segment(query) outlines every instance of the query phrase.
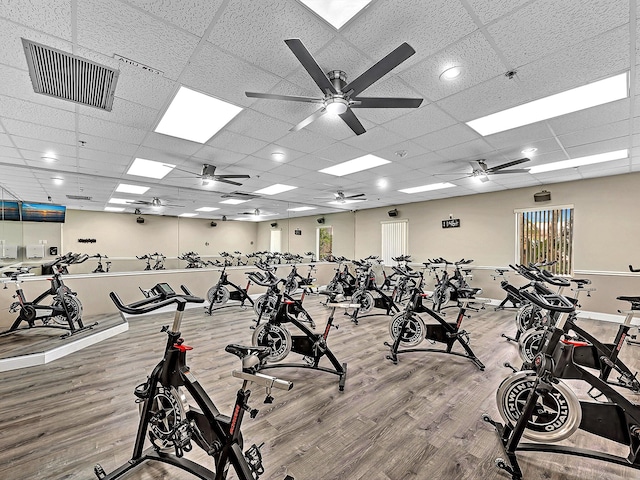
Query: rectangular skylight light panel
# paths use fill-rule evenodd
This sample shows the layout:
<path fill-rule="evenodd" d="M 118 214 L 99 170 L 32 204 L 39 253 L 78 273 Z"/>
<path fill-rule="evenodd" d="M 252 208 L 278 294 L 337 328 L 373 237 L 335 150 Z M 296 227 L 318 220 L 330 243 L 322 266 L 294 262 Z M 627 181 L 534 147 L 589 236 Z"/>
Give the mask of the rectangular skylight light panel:
<path fill-rule="evenodd" d="M 139 186 L 127 184 L 119 184 L 117 188 L 116 189 L 117 192 L 135 194 L 142 194 L 146 193 L 149 189 L 150 187 Z"/>
<path fill-rule="evenodd" d="M 288 185 L 280 184 L 275 184 L 270 186 L 254 192 L 254 193 L 259 194 L 269 195 L 273 195 L 285 192 L 291 190 L 295 189 L 298 187 Z"/>
<path fill-rule="evenodd" d="M 108 203 L 119 204 L 129 204 L 134 202 L 134 200 L 125 199 L 117 198 L 112 198 L 108 200 Z"/>
<path fill-rule="evenodd" d="M 570 168 L 617 160 L 628 158 L 628 150 L 626 149 L 621 150 L 577 158 L 553 163 L 535 166 L 529 169 L 529 173 L 533 174 Z"/>
<path fill-rule="evenodd" d="M 198 215 L 197 213 L 183 213 L 178 215 L 180 217 L 194 217 Z"/>
<path fill-rule="evenodd" d="M 207 95 L 181 86 L 156 128 L 155 132 L 204 144 L 240 112 L 242 108 Z"/>
<path fill-rule="evenodd" d="M 316 209 L 316 207 L 304 206 L 300 207 L 299 207 L 287 209 L 287 211 L 298 212 L 311 210 Z"/>
<path fill-rule="evenodd" d="M 454 187 L 457 185 L 447 182 L 431 184 L 415 187 L 404 189 L 398 190 L 404 193 L 411 194 L 423 192 L 436 190 Z"/>
<path fill-rule="evenodd" d="M 219 208 L 215 207 L 202 207 L 198 208 L 194 211 L 203 212 L 209 212 L 219 210 Z"/>
<path fill-rule="evenodd" d="M 122 212 L 126 209 L 122 207 L 106 207 L 105 206 L 104 211 L 113 212 Z"/>
<path fill-rule="evenodd" d="M 175 165 L 138 158 L 136 158 L 127 172 L 128 175 L 133 175 L 156 179 L 163 179 L 175 166 Z"/>
<path fill-rule="evenodd" d="M 390 163 L 390 161 L 381 158 L 370 154 L 323 169 L 318 172 L 337 176 L 342 176 L 369 169 L 382 165 Z"/>
<path fill-rule="evenodd" d="M 337 29 L 340 28 L 361 10 L 365 8 L 369 4 L 371 0 L 299 0 L 314 11 Z"/>
<path fill-rule="evenodd" d="M 474 120 L 467 122 L 468 126 L 485 136 L 585 109 L 628 97 L 629 92 L 628 81 L 628 72 L 615 76 L 524 104 Z"/>
<path fill-rule="evenodd" d="M 250 200 L 233 199 L 231 198 L 229 199 L 227 199 L 220 202 L 218 203 L 225 204 L 236 205 L 247 202 Z"/>
<path fill-rule="evenodd" d="M 335 205 L 342 205 L 356 203 L 364 201 L 365 200 L 342 199 L 344 200 L 337 201 L 333 201 L 327 202 L 328 204 Z"/>

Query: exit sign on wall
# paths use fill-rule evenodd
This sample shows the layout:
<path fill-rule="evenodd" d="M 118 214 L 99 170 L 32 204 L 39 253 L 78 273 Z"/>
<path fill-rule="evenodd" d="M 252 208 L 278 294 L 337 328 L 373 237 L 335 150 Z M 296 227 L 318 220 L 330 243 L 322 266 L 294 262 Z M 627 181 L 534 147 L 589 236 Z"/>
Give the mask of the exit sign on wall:
<path fill-rule="evenodd" d="M 450 219 L 446 220 L 442 220 L 442 228 L 455 228 L 460 227 L 460 219 Z"/>

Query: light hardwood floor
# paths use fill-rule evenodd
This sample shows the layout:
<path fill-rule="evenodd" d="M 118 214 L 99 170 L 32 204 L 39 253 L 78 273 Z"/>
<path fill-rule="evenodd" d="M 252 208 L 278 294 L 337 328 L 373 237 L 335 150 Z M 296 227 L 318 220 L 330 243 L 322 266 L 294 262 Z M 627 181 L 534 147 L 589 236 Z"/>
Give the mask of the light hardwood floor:
<path fill-rule="evenodd" d="M 339 392 L 336 375 L 302 369 L 272 369 L 269 373 L 295 382 L 290 392 L 276 391 L 274 404 L 262 405 L 263 394 L 254 388 L 252 407 L 261 409 L 257 419 L 246 418 L 243 429 L 246 444 L 264 442 L 263 457 L 266 471 L 262 479 L 282 479 L 287 473 L 299 480 L 509 479 L 493 462 L 501 454 L 494 428 L 480 419 L 483 412 L 499 418 L 495 403 L 496 388 L 509 371 L 502 366 L 505 361 L 519 362 L 516 347 L 499 337 L 501 332 L 514 333 L 513 311 L 495 312 L 490 308 L 465 320 L 463 327 L 472 333 L 472 348 L 487 367 L 483 373 L 465 358 L 435 353 L 411 353 L 400 355 L 398 365 L 386 360 L 389 316 L 363 317 L 357 326 L 340 314 L 327 342 L 340 361 L 349 363 L 345 392 Z M 0 373 L 0 480 L 93 479 L 93 465 L 99 463 L 109 472 L 130 458 L 139 414 L 132 392 L 162 356 L 165 340 L 160 326 L 172 323 L 168 316 L 133 317 L 129 331 L 44 366 Z M 230 373 L 239 366 L 238 358 L 223 351 L 227 343 L 251 343 L 252 312 L 233 307 L 206 316 L 200 308 L 186 313 L 182 335 L 193 348 L 188 363 L 221 411 L 228 414 L 240 383 Z M 640 478 L 640 471 L 576 457 L 539 453 L 522 453 L 519 457 L 526 479 L 569 480 L 610 480 Z M 166 465 L 150 463 L 128 475 L 125 479 L 189 479 L 194 477 Z M 322 332 L 328 313 L 315 296 L 304 300 Z M 583 321 L 605 338 L 613 338 L 616 325 Z M 640 347 L 626 346 L 622 356 L 637 367 Z M 598 446 L 601 442 L 595 437 L 579 433 L 574 440 L 582 446 Z M 210 459 L 195 450 L 188 455 L 211 467 Z M 607 445 L 611 452 L 624 453 L 625 448 Z M 292 352 L 285 361 L 298 361 L 300 356 Z"/>

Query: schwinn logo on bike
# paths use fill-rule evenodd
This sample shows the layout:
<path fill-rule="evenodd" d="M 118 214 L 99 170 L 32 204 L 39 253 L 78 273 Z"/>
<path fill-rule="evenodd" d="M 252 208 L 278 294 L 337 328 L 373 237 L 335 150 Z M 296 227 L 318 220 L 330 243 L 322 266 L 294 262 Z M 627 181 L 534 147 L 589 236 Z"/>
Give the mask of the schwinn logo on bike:
<path fill-rule="evenodd" d="M 569 414 L 569 407 L 564 396 L 554 389 L 552 392 L 539 397 L 532 419 L 527 423 L 527 429 L 537 431 L 553 432 L 560 429 L 566 424 Z M 505 406 L 511 419 L 516 419 L 520 417 L 530 393 L 533 389 L 535 384 L 534 380 L 524 380 L 514 384 L 508 393 Z"/>

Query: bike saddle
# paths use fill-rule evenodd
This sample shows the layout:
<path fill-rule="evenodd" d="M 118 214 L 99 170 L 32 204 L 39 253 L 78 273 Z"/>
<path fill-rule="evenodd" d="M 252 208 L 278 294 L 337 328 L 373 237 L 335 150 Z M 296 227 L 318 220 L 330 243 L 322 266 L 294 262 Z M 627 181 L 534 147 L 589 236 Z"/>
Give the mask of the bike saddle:
<path fill-rule="evenodd" d="M 640 296 L 618 296 L 617 298 L 618 300 L 631 302 L 631 310 L 640 310 Z"/>
<path fill-rule="evenodd" d="M 591 280 L 587 279 L 571 279 L 571 282 L 573 282 L 577 284 L 579 288 L 580 287 L 586 285 L 591 284 Z"/>

